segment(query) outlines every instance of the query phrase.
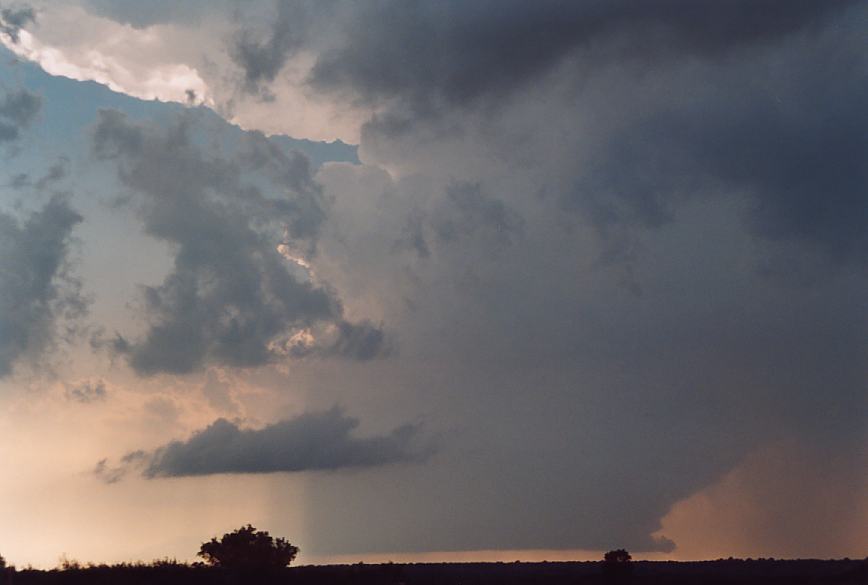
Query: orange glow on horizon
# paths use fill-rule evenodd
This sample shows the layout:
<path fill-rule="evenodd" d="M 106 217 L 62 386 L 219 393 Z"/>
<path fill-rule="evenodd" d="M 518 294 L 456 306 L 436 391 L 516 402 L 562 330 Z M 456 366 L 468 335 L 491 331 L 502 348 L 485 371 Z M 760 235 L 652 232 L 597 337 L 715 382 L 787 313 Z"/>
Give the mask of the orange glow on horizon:
<path fill-rule="evenodd" d="M 435 551 L 425 552 L 379 553 L 347 555 L 301 556 L 299 564 L 331 565 L 364 563 L 375 564 L 392 562 L 405 564 L 418 563 L 460 563 L 483 562 L 542 562 L 597 561 L 602 560 L 605 551 L 578 549 L 510 549 L 500 550 Z M 674 558 L 672 553 L 631 553 L 635 560 L 670 560 Z"/>

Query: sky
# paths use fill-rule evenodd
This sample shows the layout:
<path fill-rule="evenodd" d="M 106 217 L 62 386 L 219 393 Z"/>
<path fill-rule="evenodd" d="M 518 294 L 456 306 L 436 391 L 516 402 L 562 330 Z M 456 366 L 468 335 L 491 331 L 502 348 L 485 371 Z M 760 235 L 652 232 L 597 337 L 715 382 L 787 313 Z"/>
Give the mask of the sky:
<path fill-rule="evenodd" d="M 595 559 L 610 548 L 628 548 L 637 558 L 862 557 L 868 545 L 868 1 L 696 0 L 250 1 L 2 0 L 0 18 L 0 554 L 17 566 L 53 567 L 61 556 L 91 563 L 193 557 L 202 542 L 250 522 L 301 547 L 300 561 Z"/>

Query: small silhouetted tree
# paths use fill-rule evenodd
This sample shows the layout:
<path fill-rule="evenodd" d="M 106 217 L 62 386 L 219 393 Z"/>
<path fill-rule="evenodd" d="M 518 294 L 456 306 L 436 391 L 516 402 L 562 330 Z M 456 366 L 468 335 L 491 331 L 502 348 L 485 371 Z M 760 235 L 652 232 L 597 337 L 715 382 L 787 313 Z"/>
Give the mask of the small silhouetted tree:
<path fill-rule="evenodd" d="M 295 558 L 298 553 L 299 549 L 282 538 L 273 538 L 268 532 L 256 530 L 253 526 L 249 524 L 225 535 L 219 540 L 213 537 L 211 541 L 202 544 L 198 553 L 205 561 L 213 566 L 238 569 L 266 569 L 283 568 L 289 565 Z"/>
<path fill-rule="evenodd" d="M 606 552 L 604 556 L 604 562 L 609 565 L 624 566 L 632 561 L 632 558 L 628 551 L 624 549 L 617 549 Z"/>
<path fill-rule="evenodd" d="M 7 584 L 12 582 L 12 574 L 14 571 L 14 567 L 8 567 L 5 558 L 0 554 L 0 584 Z"/>
<path fill-rule="evenodd" d="M 628 551 L 624 549 L 617 549 L 606 552 L 603 561 L 603 574 L 607 581 L 615 583 L 622 583 L 628 581 L 632 574 L 633 569 L 632 558 Z"/>

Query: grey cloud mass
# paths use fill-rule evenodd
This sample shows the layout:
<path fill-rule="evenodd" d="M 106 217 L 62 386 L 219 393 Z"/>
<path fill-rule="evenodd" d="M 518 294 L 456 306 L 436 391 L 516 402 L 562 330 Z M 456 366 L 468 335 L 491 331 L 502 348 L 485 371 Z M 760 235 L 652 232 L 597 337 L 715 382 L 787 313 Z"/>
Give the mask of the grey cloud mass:
<path fill-rule="evenodd" d="M 683 200 L 698 196 L 747 197 L 750 206 L 745 216 L 753 233 L 767 240 L 802 242 L 825 253 L 832 261 L 864 263 L 868 258 L 868 204 L 864 187 L 868 182 L 865 160 L 868 155 L 868 116 L 861 105 L 868 97 L 865 53 L 858 51 L 858 33 L 840 32 L 838 38 L 809 39 L 783 51 L 773 49 L 749 63 L 728 63 L 717 67 L 690 69 L 690 86 L 686 85 L 685 72 L 662 73 L 672 90 L 640 100 L 618 97 L 630 111 L 624 114 L 631 122 L 611 128 L 606 138 L 589 157 L 592 172 L 580 174 L 562 199 L 565 209 L 580 209 L 602 229 L 621 223 L 639 223 L 655 227 L 672 220 Z M 852 46 L 853 52 L 842 51 L 842 47 Z"/>
<path fill-rule="evenodd" d="M 189 135 L 188 121 L 183 120 L 159 134 L 130 122 L 117 111 L 103 111 L 93 133 L 94 151 L 99 158 L 116 162 L 119 180 L 136 195 L 135 206 L 148 234 L 171 243 L 175 249 L 174 269 L 160 286 L 144 286 L 144 305 L 151 324 L 143 339 L 131 341 L 119 335 L 113 343 L 115 349 L 129 356 L 131 365 L 140 374 L 191 372 L 210 362 L 242 367 L 263 365 L 288 352 L 293 334 L 316 325 L 343 322 L 341 303 L 332 293 L 294 273 L 277 248 L 288 239 L 305 254 L 312 252 L 323 215 L 321 194 L 311 178 L 309 165 L 303 155 L 288 155 L 263 147 L 264 138 L 253 136 L 251 151 L 240 162 L 206 155 Z M 242 179 L 244 164 L 269 173 L 274 182 L 263 186 Z M 367 347 L 367 351 L 348 356 L 365 359 L 377 353 L 377 347 Z M 262 191 L 267 188 L 277 193 L 273 198 Z"/>
<path fill-rule="evenodd" d="M 10 376 L 16 363 L 22 360 L 38 363 L 42 359 L 49 359 L 44 354 L 54 347 L 58 334 L 58 324 L 67 319 L 76 319 L 86 312 L 87 303 L 81 292 L 81 285 L 71 274 L 68 261 L 70 238 L 73 229 L 83 218 L 71 208 L 65 196 L 55 196 L 38 211 L 34 212 L 24 222 L 6 213 L 0 213 L 0 331 L 0 377 Z"/>
<path fill-rule="evenodd" d="M 635 222 L 657 227 L 670 220 L 680 200 L 700 192 L 744 193 L 753 198 L 748 219 L 756 235 L 775 241 L 804 240 L 838 259 L 862 261 L 868 249 L 868 205 L 864 204 L 866 125 L 864 107 L 868 85 L 859 31 L 840 30 L 840 38 L 822 31 L 835 16 L 858 23 L 860 2 L 853 0 L 826 2 L 761 0 L 728 2 L 669 0 L 654 3 L 614 2 L 435 2 L 327 3 L 317 8 L 302 3 L 278 2 L 265 53 L 238 62 L 251 80 L 271 81 L 291 50 L 276 50 L 274 39 L 292 38 L 317 54 L 309 82 L 316 90 L 342 92 L 383 108 L 366 126 L 366 142 L 375 145 L 427 130 L 416 128 L 435 115 L 455 125 L 454 112 L 478 112 L 479 117 L 507 115 L 504 104 L 521 92 L 542 93 L 554 71 L 572 82 L 576 91 L 621 72 L 643 86 L 643 70 L 670 82 L 668 90 L 654 89 L 651 95 L 615 96 L 623 119 L 596 131 L 604 137 L 562 190 L 564 209 L 580 212 L 606 234 L 616 224 Z M 327 31 L 336 26 L 344 33 L 323 41 L 307 29 Z M 290 9 L 304 12 L 305 18 L 287 18 Z M 684 75 L 694 77 L 684 86 Z M 425 242 L 415 239 L 419 251 Z M 846 42 L 853 50 L 840 50 Z"/>
<path fill-rule="evenodd" d="M 234 48 L 248 84 L 272 80 L 293 50 L 306 42 L 319 50 L 310 81 L 315 88 L 347 90 L 366 100 L 401 98 L 420 116 L 444 105 L 466 104 L 480 97 L 508 96 L 512 90 L 538 79 L 573 51 L 598 52 L 602 47 L 605 60 L 631 58 L 643 60 L 656 55 L 682 58 L 686 53 L 713 57 L 757 43 L 765 43 L 798 30 L 817 26 L 826 16 L 857 2 L 852 0 L 826 2 L 762 0 L 713 1 L 667 0 L 641 4 L 627 0 L 562 2 L 555 0 L 529 3 L 518 0 L 477 1 L 470 4 L 457 0 L 438 2 L 388 0 L 381 2 L 327 2 L 315 4 L 276 1 L 276 13 L 264 43 L 249 40 L 252 33 L 244 31 Z M 340 34 L 322 41 L 317 34 L 336 25 Z"/>
<path fill-rule="evenodd" d="M 367 321 L 356 323 L 344 321 L 337 324 L 338 334 L 331 346 L 326 349 L 326 353 L 328 354 L 360 360 L 367 360 L 388 355 L 390 348 L 387 343 L 382 327 Z"/>
<path fill-rule="evenodd" d="M 315 87 L 347 93 L 381 108 L 362 130 L 361 160 L 404 171 L 396 180 L 334 167 L 320 171 L 321 180 L 337 200 L 325 229 L 335 228 L 334 239 L 320 239 L 323 257 L 338 257 L 347 283 L 372 283 L 363 293 L 389 307 L 383 320 L 399 332 L 405 368 L 384 366 L 373 379 L 413 380 L 418 399 L 462 431 L 444 447 L 452 462 L 419 480 L 449 494 L 449 511 L 423 492 L 399 510 L 379 509 L 321 545 L 334 552 L 353 549 L 373 516 L 427 514 L 423 529 L 383 538 L 378 550 L 569 547 L 668 550 L 679 544 L 660 536 L 661 521 L 676 502 L 712 485 L 759 446 L 793 433 L 831 453 L 855 451 L 868 437 L 866 413 L 866 276 L 868 121 L 863 107 L 868 83 L 863 23 L 867 3 L 579 2 L 559 4 L 498 3 L 497 8 L 441 3 L 382 4 L 347 16 L 347 33 L 321 54 L 311 81 Z M 368 508 L 395 479 L 372 480 L 348 497 L 340 489 L 322 491 L 314 501 L 319 514 L 339 523 L 328 511 L 333 506 Z M 549 45 L 538 19 L 564 24 L 564 43 Z M 840 476 L 851 494 L 860 488 L 851 476 Z M 788 512 L 769 503 L 782 524 Z M 372 200 L 368 215 L 358 199 Z"/>
<path fill-rule="evenodd" d="M 257 429 L 243 429 L 225 419 L 219 419 L 204 429 L 195 433 L 187 441 L 174 441 L 151 452 L 137 451 L 125 455 L 117 467 L 110 466 L 106 460 L 99 462 L 95 471 L 105 481 L 112 483 L 122 478 L 129 469 L 138 469 L 147 478 L 196 476 L 226 473 L 236 474 L 317 471 L 371 467 L 424 460 L 431 452 L 431 445 L 423 442 L 418 425 L 409 424 L 398 427 L 387 434 L 369 437 L 356 437 L 354 431 L 359 425 L 358 419 L 347 416 L 337 407 L 327 411 L 308 413 Z"/>

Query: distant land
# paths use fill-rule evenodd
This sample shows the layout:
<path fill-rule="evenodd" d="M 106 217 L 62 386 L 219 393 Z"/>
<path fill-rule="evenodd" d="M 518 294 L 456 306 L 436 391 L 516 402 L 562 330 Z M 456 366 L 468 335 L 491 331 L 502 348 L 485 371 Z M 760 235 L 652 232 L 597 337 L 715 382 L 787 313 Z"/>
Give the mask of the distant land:
<path fill-rule="evenodd" d="M 254 584 L 321 585 L 330 584 L 391 585 L 531 585 L 569 585 L 618 583 L 684 585 L 688 584 L 777 585 L 865 585 L 868 581 L 868 560 L 786 560 L 764 559 L 749 560 L 728 559 L 694 562 L 634 561 L 631 575 L 613 577 L 604 574 L 602 562 L 561 562 L 373 564 L 302 566 L 264 572 L 240 572 L 211 567 L 163 561 L 148 565 L 126 565 L 79 567 L 76 563 L 67 564 L 66 568 L 46 571 L 28 570 L 9 572 L 0 581 L 4 585 L 107 585 L 112 584 L 139 585 Z"/>

